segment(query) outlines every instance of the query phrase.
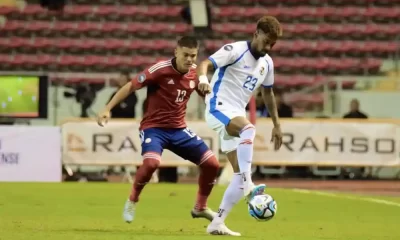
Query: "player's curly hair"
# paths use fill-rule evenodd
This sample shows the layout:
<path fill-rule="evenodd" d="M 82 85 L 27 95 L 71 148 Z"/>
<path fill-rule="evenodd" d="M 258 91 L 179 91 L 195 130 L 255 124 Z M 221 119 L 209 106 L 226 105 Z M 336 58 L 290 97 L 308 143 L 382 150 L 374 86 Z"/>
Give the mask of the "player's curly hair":
<path fill-rule="evenodd" d="M 263 32 L 267 34 L 270 34 L 276 37 L 281 37 L 283 33 L 282 27 L 281 26 L 279 22 L 275 17 L 271 16 L 264 16 L 257 21 L 257 30 L 261 30 Z"/>

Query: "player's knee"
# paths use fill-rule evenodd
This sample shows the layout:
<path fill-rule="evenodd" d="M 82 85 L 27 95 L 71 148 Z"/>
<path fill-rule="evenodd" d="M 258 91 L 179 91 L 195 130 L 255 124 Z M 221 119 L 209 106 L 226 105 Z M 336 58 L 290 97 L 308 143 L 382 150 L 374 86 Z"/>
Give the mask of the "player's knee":
<path fill-rule="evenodd" d="M 160 163 L 160 159 L 161 157 L 159 155 L 153 154 L 150 156 L 148 154 L 144 154 L 143 159 L 143 166 L 146 166 L 146 168 L 153 169 L 157 169 L 159 167 Z"/>
<path fill-rule="evenodd" d="M 205 169 L 207 169 L 207 171 L 218 172 L 220 166 L 218 161 L 216 157 L 213 154 L 210 156 L 205 160 L 201 163 L 199 164 L 200 168 Z"/>
<path fill-rule="evenodd" d="M 144 159 L 143 164 L 145 166 L 150 169 L 157 169 L 159 167 L 160 163 L 160 161 L 156 159 L 146 158 L 148 159 Z"/>
<path fill-rule="evenodd" d="M 242 128 L 242 129 L 239 134 L 241 139 L 240 144 L 253 144 L 253 142 L 255 138 L 256 134 L 256 130 L 254 125 L 253 124 L 249 124 Z"/>
<path fill-rule="evenodd" d="M 214 156 L 216 155 L 213 155 L 209 157 L 202 165 L 203 165 L 208 168 L 213 169 L 219 169 L 220 166 L 218 161 L 216 157 Z"/>

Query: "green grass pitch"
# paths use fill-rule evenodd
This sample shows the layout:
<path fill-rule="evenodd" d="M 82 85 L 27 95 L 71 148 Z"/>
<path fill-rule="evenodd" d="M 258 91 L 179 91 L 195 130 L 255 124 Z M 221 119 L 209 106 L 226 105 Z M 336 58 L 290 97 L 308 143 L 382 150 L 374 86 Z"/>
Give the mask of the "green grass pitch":
<path fill-rule="evenodd" d="M 2 115 L 33 116 L 37 115 L 38 109 L 38 95 L 39 77 L 26 77 L 4 76 L 0 76 L 0 114 Z"/>
<path fill-rule="evenodd" d="M 204 232 L 208 222 L 202 219 L 192 219 L 190 215 L 197 189 L 196 185 L 184 185 L 150 184 L 145 189 L 138 207 L 135 221 L 130 224 L 122 222 L 122 208 L 130 189 L 130 184 L 94 183 L 72 183 L 50 184 L 26 183 L 0 183 L 0 240 L 118 240 L 198 240 L 218 238 L 233 238 L 226 236 L 209 236 Z M 278 213 L 275 218 L 268 222 L 257 222 L 248 215 L 246 204 L 242 201 L 236 206 L 226 222 L 232 230 L 241 232 L 243 236 L 238 239 L 268 240 L 400 240 L 400 206 L 363 201 L 357 196 L 350 198 L 334 197 L 295 192 L 289 189 L 270 189 L 269 193 L 276 199 L 278 206 Z M 214 191 L 208 205 L 214 209 L 218 207 L 224 188 L 217 186 Z M 400 198 L 390 198 L 390 201 L 400 203 Z"/>

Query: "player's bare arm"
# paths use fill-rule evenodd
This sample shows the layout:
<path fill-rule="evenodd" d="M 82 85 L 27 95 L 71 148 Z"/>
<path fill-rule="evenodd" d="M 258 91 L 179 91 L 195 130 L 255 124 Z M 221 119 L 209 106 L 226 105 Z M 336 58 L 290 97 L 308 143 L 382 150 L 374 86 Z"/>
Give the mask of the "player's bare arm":
<path fill-rule="evenodd" d="M 213 67 L 213 63 L 208 59 L 207 59 L 203 61 L 202 61 L 198 68 L 199 83 L 198 88 L 202 93 L 207 94 L 211 92 L 211 87 L 209 83 L 208 76 L 207 78 L 208 70 L 209 68 Z"/>
<path fill-rule="evenodd" d="M 272 142 L 274 142 L 274 146 L 275 150 L 277 150 L 281 147 L 282 143 L 282 134 L 280 126 L 278 113 L 277 106 L 275 98 L 273 91 L 273 89 L 268 87 L 264 87 L 261 91 L 263 99 L 273 123 L 274 127 L 272 132 L 271 141 Z"/>
<path fill-rule="evenodd" d="M 102 111 L 98 114 L 97 118 L 97 122 L 99 126 L 103 126 L 107 123 L 111 116 L 110 115 L 110 111 L 118 104 L 130 95 L 132 91 L 133 90 L 131 81 L 130 83 L 129 81 L 128 83 L 118 90 L 117 92 Z"/>

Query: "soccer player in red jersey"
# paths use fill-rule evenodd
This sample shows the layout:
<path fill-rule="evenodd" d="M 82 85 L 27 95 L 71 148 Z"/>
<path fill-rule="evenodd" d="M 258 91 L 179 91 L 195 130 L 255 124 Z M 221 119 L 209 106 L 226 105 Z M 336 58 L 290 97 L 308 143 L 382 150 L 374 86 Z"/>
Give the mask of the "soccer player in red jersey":
<path fill-rule="evenodd" d="M 147 86 L 147 109 L 140 124 L 140 136 L 142 143 L 142 149 L 143 163 L 137 172 L 131 194 L 125 204 L 123 215 L 125 221 L 129 223 L 134 220 L 135 209 L 141 192 L 161 163 L 161 156 L 164 149 L 168 149 L 181 157 L 194 163 L 200 167 L 199 186 L 196 203 L 191 212 L 193 218 L 205 218 L 211 221 L 217 214 L 207 207 L 207 199 L 211 192 L 219 169 L 219 162 L 204 141 L 188 128 L 184 119 L 189 98 L 191 94 L 195 91 L 204 96 L 198 89 L 198 82 L 195 64 L 198 52 L 198 43 L 195 37 L 182 37 L 177 43 L 175 51 L 175 57 L 169 60 L 159 62 L 147 68 L 119 90 L 106 106 L 102 113 L 98 117 L 98 125 L 103 126 L 110 117 L 110 110 L 134 91 Z"/>

